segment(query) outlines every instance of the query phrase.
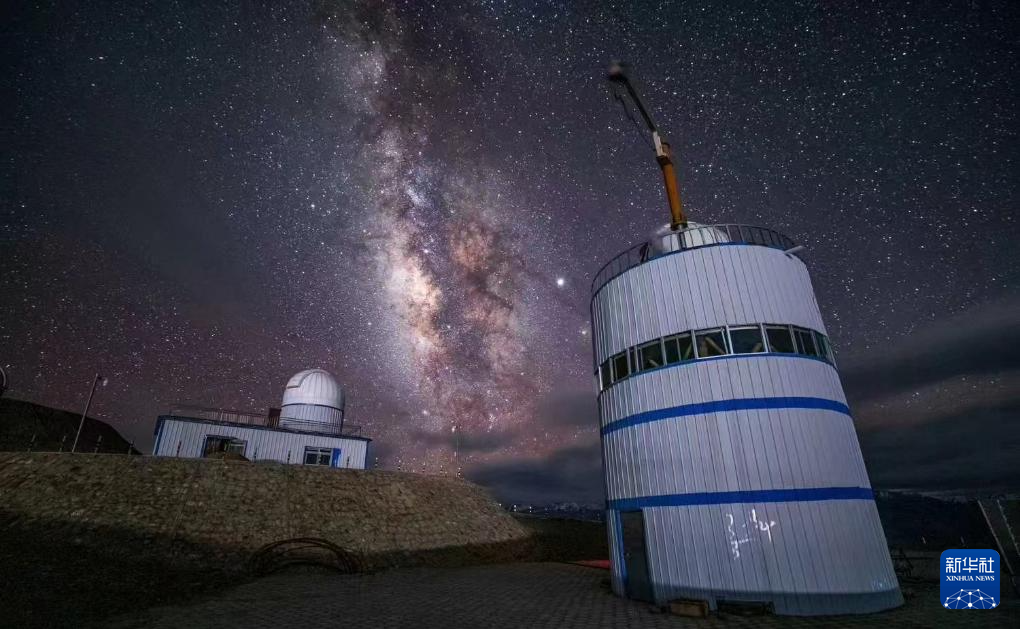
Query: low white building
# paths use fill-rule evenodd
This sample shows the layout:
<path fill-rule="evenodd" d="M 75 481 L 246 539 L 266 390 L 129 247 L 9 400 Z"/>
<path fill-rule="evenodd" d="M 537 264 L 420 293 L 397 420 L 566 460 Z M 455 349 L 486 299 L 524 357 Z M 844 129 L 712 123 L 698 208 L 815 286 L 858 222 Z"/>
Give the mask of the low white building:
<path fill-rule="evenodd" d="M 286 387 L 280 409 L 272 409 L 265 415 L 211 408 L 179 407 L 157 419 L 153 455 L 186 458 L 216 457 L 238 455 L 250 460 L 269 460 L 292 464 L 319 465 L 340 468 L 365 469 L 369 439 L 360 435 L 360 427 L 346 425 L 344 420 L 345 400 L 343 390 L 329 373 L 320 369 L 301 371 L 291 378 Z"/>

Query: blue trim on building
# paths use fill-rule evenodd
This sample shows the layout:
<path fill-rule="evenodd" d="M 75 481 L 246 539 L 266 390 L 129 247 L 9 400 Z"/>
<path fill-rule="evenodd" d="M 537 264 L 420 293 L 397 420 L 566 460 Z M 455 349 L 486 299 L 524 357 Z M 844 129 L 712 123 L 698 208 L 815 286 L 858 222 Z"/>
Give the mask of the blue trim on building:
<path fill-rule="evenodd" d="M 600 431 L 604 435 L 629 427 L 662 420 L 696 415 L 743 410 L 786 409 L 808 409 L 833 411 L 850 416 L 849 408 L 843 403 L 827 399 L 811 397 L 772 397 L 768 398 L 744 398 L 712 401 L 653 410 L 629 416 L 606 425 Z"/>
<path fill-rule="evenodd" d="M 744 503 L 809 502 L 835 500 L 874 500 L 872 488 L 862 487 L 825 487 L 819 488 L 758 490 L 711 492 L 704 492 L 650 496 L 611 500 L 607 500 L 607 509 L 616 510 L 618 519 L 619 511 L 628 511 L 651 507 L 687 506 Z"/>

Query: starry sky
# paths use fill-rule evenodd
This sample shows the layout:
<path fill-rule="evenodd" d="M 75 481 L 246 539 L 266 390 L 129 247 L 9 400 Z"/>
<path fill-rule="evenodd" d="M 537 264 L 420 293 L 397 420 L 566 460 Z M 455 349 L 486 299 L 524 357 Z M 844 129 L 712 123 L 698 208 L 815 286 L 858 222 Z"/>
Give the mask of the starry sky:
<path fill-rule="evenodd" d="M 931 491 L 1020 489 L 1020 304 L 1017 90 L 1020 7 L 1013 2 L 877 3 L 415 2 L 295 1 L 250 3 L 114 2 L 22 3 L 6 10 L 0 238 L 0 361 L 12 380 L 8 395 L 71 410 L 81 408 L 96 370 L 109 377 L 92 410 L 145 450 L 157 416 L 178 402 L 261 412 L 278 404 L 289 375 L 316 366 L 332 372 L 348 391 L 348 421 L 362 425 L 381 467 L 464 474 L 510 499 L 597 501 L 601 494 L 588 309 L 592 276 L 610 257 L 647 237 L 668 219 L 659 173 L 646 137 L 615 101 L 603 77 L 610 60 L 624 59 L 676 154 L 682 196 L 693 221 L 765 224 L 802 243 L 876 487 Z"/>

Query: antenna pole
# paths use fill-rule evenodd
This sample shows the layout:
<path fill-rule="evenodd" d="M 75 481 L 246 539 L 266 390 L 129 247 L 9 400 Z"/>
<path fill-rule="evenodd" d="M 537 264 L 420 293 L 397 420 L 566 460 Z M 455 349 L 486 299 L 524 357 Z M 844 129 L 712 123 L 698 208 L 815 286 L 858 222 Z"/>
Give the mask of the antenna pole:
<path fill-rule="evenodd" d="M 681 200 L 675 170 L 672 159 L 672 152 L 669 144 L 661 138 L 658 129 L 643 102 L 632 84 L 629 80 L 620 64 L 615 63 L 609 68 L 608 79 L 612 82 L 622 85 L 636 106 L 651 133 L 656 154 L 656 159 L 662 172 L 671 216 L 671 229 L 675 231 L 687 227 L 688 223 Z"/>

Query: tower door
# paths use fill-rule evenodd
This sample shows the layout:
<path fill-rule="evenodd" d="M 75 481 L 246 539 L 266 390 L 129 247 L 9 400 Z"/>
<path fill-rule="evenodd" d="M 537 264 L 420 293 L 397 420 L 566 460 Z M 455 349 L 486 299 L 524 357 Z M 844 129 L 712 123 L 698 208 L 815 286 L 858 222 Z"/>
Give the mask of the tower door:
<path fill-rule="evenodd" d="M 653 592 L 649 578 L 645 534 L 644 516 L 642 511 L 621 512 L 622 544 L 627 577 L 626 584 L 626 593 L 629 598 L 646 601 L 653 602 Z"/>

